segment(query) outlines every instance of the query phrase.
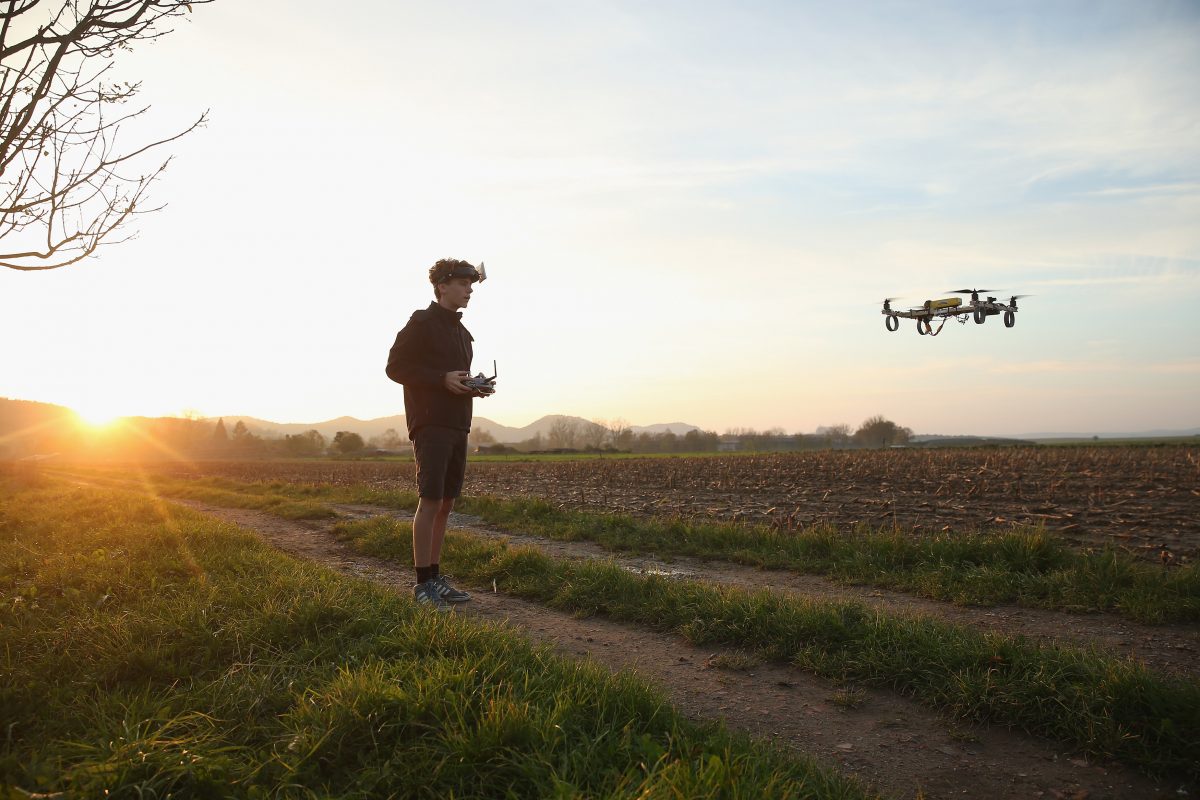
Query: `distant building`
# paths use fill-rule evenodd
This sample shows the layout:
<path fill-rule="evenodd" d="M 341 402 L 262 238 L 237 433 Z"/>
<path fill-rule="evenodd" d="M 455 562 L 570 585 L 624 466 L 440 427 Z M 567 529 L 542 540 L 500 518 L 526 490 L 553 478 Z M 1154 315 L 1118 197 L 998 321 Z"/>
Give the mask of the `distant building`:
<path fill-rule="evenodd" d="M 378 448 L 370 450 L 369 454 L 375 456 L 412 456 L 414 453 L 414 448 L 410 445 L 401 444 L 395 447 L 385 448 Z"/>
<path fill-rule="evenodd" d="M 502 455 L 519 453 L 520 451 L 515 447 L 509 445 L 497 443 L 480 445 L 473 450 L 474 454 L 485 455 Z"/>

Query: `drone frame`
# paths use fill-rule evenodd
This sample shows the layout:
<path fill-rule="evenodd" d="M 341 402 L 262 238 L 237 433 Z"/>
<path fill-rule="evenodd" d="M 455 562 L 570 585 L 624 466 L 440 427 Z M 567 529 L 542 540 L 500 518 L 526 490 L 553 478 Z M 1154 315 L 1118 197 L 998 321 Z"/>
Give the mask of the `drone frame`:
<path fill-rule="evenodd" d="M 921 307 L 911 307 L 907 310 L 896 310 L 891 307 L 891 298 L 884 300 L 881 313 L 885 315 L 885 327 L 892 332 L 899 330 L 899 318 L 916 319 L 918 334 L 935 336 L 939 334 L 947 319 L 954 318 L 965 324 L 966 319 L 957 319 L 969 314 L 977 324 L 983 324 L 989 316 L 1003 315 L 1004 326 L 1011 329 L 1015 324 L 1019 294 L 1012 296 L 1009 302 L 1005 303 L 992 296 L 981 299 L 979 294 L 989 290 L 955 290 L 949 294 L 970 294 L 970 301 L 964 304 L 960 298 L 946 298 L 926 301 Z M 935 319 L 943 320 L 937 330 L 933 330 L 930 322 Z"/>

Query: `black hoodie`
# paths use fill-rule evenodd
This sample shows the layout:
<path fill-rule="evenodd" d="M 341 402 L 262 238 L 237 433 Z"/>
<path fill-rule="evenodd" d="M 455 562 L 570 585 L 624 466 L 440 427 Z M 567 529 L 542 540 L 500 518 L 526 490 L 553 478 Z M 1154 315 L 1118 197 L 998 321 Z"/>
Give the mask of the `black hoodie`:
<path fill-rule="evenodd" d="M 389 354 L 386 373 L 390 379 L 404 385 L 404 405 L 409 438 L 412 439 L 417 429 L 425 425 L 435 425 L 470 432 L 473 395 L 451 393 L 444 385 L 445 373 L 455 371 L 470 371 L 473 354 L 473 338 L 461 322 L 461 312 L 451 312 L 434 301 L 428 308 L 414 312 L 406 325 L 398 334 Z"/>

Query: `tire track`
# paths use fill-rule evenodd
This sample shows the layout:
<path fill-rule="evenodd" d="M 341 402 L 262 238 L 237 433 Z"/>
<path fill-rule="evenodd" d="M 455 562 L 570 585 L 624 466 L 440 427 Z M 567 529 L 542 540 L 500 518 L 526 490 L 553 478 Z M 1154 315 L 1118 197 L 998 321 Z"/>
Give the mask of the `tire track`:
<path fill-rule="evenodd" d="M 869 586 L 840 584 L 825 577 L 680 556 L 667 560 L 649 556 L 615 553 L 588 541 L 562 541 L 504 530 L 485 524 L 480 518 L 455 512 L 450 519 L 453 527 L 493 539 L 505 539 L 515 544 L 533 546 L 557 558 L 610 560 L 632 571 L 670 575 L 754 590 L 765 589 L 813 600 L 856 601 L 892 615 L 926 615 L 949 623 L 1045 643 L 1095 649 L 1103 653 L 1138 660 L 1158 672 L 1195 680 L 1200 677 L 1200 627 L 1183 625 L 1146 626 L 1111 614 L 1071 614 L 1059 611 L 1013 606 L 969 607 Z M 390 509 L 364 505 L 334 505 L 338 512 L 352 517 L 386 515 L 411 521 L 411 514 Z"/>

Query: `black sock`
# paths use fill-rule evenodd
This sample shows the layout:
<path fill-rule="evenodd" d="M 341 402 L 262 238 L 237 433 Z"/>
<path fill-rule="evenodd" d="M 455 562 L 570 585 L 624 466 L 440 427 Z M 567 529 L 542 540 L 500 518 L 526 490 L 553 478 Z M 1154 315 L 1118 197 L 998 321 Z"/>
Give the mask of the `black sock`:
<path fill-rule="evenodd" d="M 425 583 L 433 577 L 433 567 L 416 567 L 416 577 L 417 583 Z"/>
<path fill-rule="evenodd" d="M 439 568 L 439 564 L 433 563 L 430 567 L 432 571 L 431 577 L 435 578 L 439 577 L 440 573 Z"/>

